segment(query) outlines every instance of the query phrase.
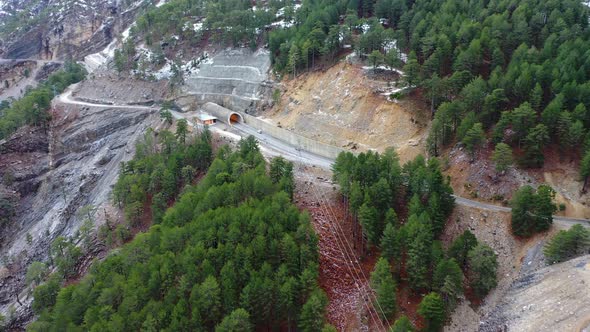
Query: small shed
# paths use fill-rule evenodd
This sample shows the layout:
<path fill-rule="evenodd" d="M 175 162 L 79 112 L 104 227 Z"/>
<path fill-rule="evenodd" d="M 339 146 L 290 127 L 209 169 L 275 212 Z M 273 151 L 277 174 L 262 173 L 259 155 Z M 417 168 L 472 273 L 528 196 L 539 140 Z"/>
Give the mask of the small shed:
<path fill-rule="evenodd" d="M 201 113 L 197 115 L 197 118 L 198 122 L 204 125 L 212 125 L 216 123 L 217 121 L 217 117 L 211 115 L 206 113 Z"/>

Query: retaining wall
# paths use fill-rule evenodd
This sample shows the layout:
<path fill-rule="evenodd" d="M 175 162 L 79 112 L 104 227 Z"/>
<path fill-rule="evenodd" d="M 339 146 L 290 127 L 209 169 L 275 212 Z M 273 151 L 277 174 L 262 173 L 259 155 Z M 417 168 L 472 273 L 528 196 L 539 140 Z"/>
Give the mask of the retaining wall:
<path fill-rule="evenodd" d="M 237 113 L 241 115 L 244 121 L 244 123 L 255 129 L 260 130 L 266 134 L 307 151 L 326 158 L 334 159 L 344 150 L 340 148 L 320 142 L 311 139 L 297 134 L 285 129 L 281 128 L 250 115 L 233 111 L 213 103 L 206 103 L 203 107 L 204 110 L 218 117 L 220 121 L 227 123 L 230 113 Z"/>
<path fill-rule="evenodd" d="M 317 155 L 332 159 L 336 159 L 339 154 L 345 150 L 334 146 L 319 142 L 297 134 L 269 123 L 247 114 L 242 114 L 245 123 L 254 128 L 262 131 L 278 139 Z"/>

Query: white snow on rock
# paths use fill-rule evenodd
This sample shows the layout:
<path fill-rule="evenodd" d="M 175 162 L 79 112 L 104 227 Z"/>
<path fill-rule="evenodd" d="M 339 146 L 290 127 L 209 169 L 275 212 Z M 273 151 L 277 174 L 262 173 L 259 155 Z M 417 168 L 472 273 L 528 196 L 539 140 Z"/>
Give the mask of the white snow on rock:
<path fill-rule="evenodd" d="M 115 37 L 102 51 L 89 55 L 84 58 L 83 64 L 86 70 L 90 73 L 95 71 L 102 66 L 107 64 L 109 62 L 114 58 L 114 54 L 116 49 L 129 38 L 130 30 L 136 24 L 131 24 L 127 29 L 122 32 L 120 41 Z"/>

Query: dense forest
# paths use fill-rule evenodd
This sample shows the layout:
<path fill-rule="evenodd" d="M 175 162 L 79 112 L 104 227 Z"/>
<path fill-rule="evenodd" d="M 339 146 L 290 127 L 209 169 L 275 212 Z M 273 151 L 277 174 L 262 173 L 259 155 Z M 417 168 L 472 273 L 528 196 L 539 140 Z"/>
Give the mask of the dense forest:
<path fill-rule="evenodd" d="M 15 101 L 12 104 L 3 102 L 0 106 L 0 139 L 8 137 L 23 125 L 47 126 L 51 118 L 49 112 L 49 108 L 53 97 L 65 90 L 71 84 L 79 82 L 85 78 L 86 73 L 82 66 L 78 64 L 70 62 L 66 62 L 63 69 L 49 76 L 47 80 L 40 83 L 38 87 L 28 91 L 23 98 Z"/>
<path fill-rule="evenodd" d="M 162 42 L 168 44 L 174 44 L 180 38 L 195 45 L 202 40 L 207 32 L 215 41 L 229 44 L 254 47 L 259 46 L 259 39 L 264 41 L 265 32 L 278 17 L 284 18 L 290 21 L 294 16 L 295 11 L 292 2 L 281 0 L 270 0 L 265 8 L 253 6 L 251 1 L 237 0 L 222 0 L 218 1 L 202 0 L 172 0 L 159 7 L 153 7 L 138 18 L 136 25 L 132 30 L 132 34 L 139 36 L 145 41 L 147 46 L 151 47 L 155 45 L 160 46 Z M 161 53 L 157 46 L 153 48 L 157 53 Z M 283 10 L 279 14 L 279 8 Z"/>
<path fill-rule="evenodd" d="M 544 161 L 543 150 L 550 143 L 560 144 L 564 153 L 579 153 L 579 148 L 588 146 L 586 131 L 590 126 L 590 84 L 589 80 L 590 66 L 588 19 L 588 8 L 579 1 L 486 1 L 466 2 L 453 0 L 443 1 L 417 1 L 393 0 L 359 1 L 345 2 L 313 1 L 305 3 L 300 10 L 302 19 L 289 29 L 272 31 L 268 42 L 277 69 L 295 73 L 297 68 L 309 66 L 317 56 L 331 56 L 347 43 L 352 43 L 359 54 L 369 56 L 375 51 L 382 54 L 381 61 L 392 67 L 400 64 L 403 57 L 398 48 L 408 54 L 403 67 L 407 84 L 412 88 L 419 88 L 427 101 L 431 104 L 434 118 L 429 142 L 430 152 L 437 156 L 442 147 L 455 139 L 464 142 L 471 152 L 484 142 L 483 136 L 488 130 L 494 143 L 503 142 L 518 151 L 519 164 L 529 167 L 542 166 Z"/>
<path fill-rule="evenodd" d="M 240 141 L 238 150 L 233 152 L 227 147 L 220 148 L 205 177 L 196 185 L 187 185 L 175 205 L 167 210 L 161 221 L 100 262 L 95 263 L 88 274 L 77 283 L 61 288 L 53 280 L 36 288 L 34 307 L 40 319 L 29 326 L 29 331 L 122 331 L 126 330 L 167 331 L 247 331 L 264 328 L 297 327 L 303 331 L 318 331 L 324 328 L 324 309 L 328 300 L 318 286 L 318 256 L 317 239 L 307 214 L 299 211 L 291 202 L 290 194 L 283 190 L 292 186 L 292 165 L 280 158 L 272 161 L 269 172 L 255 139 L 251 137 Z M 132 171 L 144 176 L 147 163 L 141 161 L 159 160 L 158 153 L 147 159 L 142 155 L 150 152 L 144 143 Z M 124 180 L 130 171 L 128 166 L 122 170 Z M 190 151 L 182 157 L 191 159 Z M 169 168 L 176 158 L 169 158 Z M 202 161 L 192 159 L 193 164 Z"/>
<path fill-rule="evenodd" d="M 496 274 L 497 266 L 496 255 L 490 247 L 478 241 L 472 233 L 467 231 L 455 239 L 446 252 L 439 238 L 454 207 L 454 200 L 449 182 L 442 174 L 437 159 L 432 158 L 427 161 L 421 156 L 401 167 L 396 153 L 391 149 L 382 154 L 370 152 L 356 155 L 349 153 L 341 153 L 333 165 L 334 179 L 339 185 L 353 215 L 358 219 L 368 246 L 377 248 L 382 254 L 371 275 L 371 286 L 375 292 L 376 307 L 384 319 L 396 317 L 396 288 L 402 282 L 418 294 L 430 293 L 422 299 L 418 312 L 423 317 L 428 331 L 438 331 L 444 323 L 447 316 L 454 308 L 464 292 L 463 281 L 466 276 L 470 288 L 477 297 L 484 297 L 496 284 Z M 406 319 L 403 315 L 396 324 L 405 324 Z"/>
<path fill-rule="evenodd" d="M 331 61 L 343 50 L 350 47 L 373 64 L 382 63 L 391 68 L 403 68 L 405 82 L 430 104 L 434 119 L 429 141 L 430 152 L 437 156 L 443 147 L 453 142 L 462 141 L 473 155 L 489 137 L 494 144 L 506 143 L 522 167 L 539 167 L 543 165 L 545 148 L 551 144 L 560 144 L 562 154 L 580 155 L 590 144 L 590 114 L 587 110 L 590 106 L 590 33 L 588 29 L 589 8 L 578 0 L 552 1 L 528 0 L 516 2 L 504 0 L 467 2 L 454 0 L 439 1 L 377 0 L 304 1 L 300 7 L 289 1 L 272 1 L 264 8 L 240 0 L 206 1 L 177 0 L 150 11 L 138 21 L 137 29 L 149 43 L 176 35 L 188 40 L 200 41 L 205 31 L 218 40 L 239 45 L 256 47 L 267 41 L 275 72 L 296 74 L 321 62 Z M 193 29 L 195 17 L 199 18 L 203 29 Z"/>

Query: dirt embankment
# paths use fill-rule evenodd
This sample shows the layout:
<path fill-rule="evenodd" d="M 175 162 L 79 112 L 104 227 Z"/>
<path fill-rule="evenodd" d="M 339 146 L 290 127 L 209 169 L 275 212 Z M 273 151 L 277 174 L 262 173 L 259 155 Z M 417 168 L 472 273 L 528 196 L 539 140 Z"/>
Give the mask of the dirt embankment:
<path fill-rule="evenodd" d="M 445 331 L 462 332 L 477 331 L 481 318 L 489 314 L 504 297 L 513 282 L 522 275 L 524 271 L 533 271 L 544 266 L 542 251 L 544 240 L 548 237 L 547 233 L 539 234 L 529 239 L 517 239 L 511 234 L 509 213 L 484 211 L 473 208 L 461 206 L 456 206 L 444 232 L 440 239 L 447 248 L 454 239 L 466 230 L 470 230 L 477 238 L 479 242 L 489 245 L 497 255 L 499 264 L 497 276 L 498 280 L 498 286 L 492 290 L 480 305 L 464 300 L 453 313 L 449 324 L 445 327 Z"/>
<path fill-rule="evenodd" d="M 372 149 L 382 151 L 389 147 L 396 148 L 402 161 L 407 161 L 424 152 L 424 148 L 429 120 L 425 105 L 409 97 L 401 99 L 397 102 L 388 101 L 382 92 L 394 84 L 396 77 L 390 75 L 390 82 L 384 80 L 382 76 L 374 78 L 369 77 L 369 71 L 356 64 L 349 64 L 344 60 L 326 70 L 308 73 L 283 82 L 282 95 L 279 103 L 270 111 L 263 114 L 270 121 L 310 138 L 340 147 L 356 148 L 361 151 Z"/>
<path fill-rule="evenodd" d="M 590 281 L 590 256 L 586 255 L 566 262 L 546 267 L 535 272 L 524 276 L 513 283 L 505 297 L 490 315 L 481 324 L 480 331 L 541 331 L 586 331 L 590 325 L 590 289 L 588 285 Z"/>
<path fill-rule="evenodd" d="M 166 81 L 150 82 L 121 77 L 113 73 L 107 72 L 98 72 L 90 75 L 90 78 L 82 84 L 72 93 L 72 97 L 82 101 L 93 103 L 122 105 L 126 104 L 145 105 L 163 101 L 169 90 Z"/>
<path fill-rule="evenodd" d="M 583 181 L 580 180 L 578 162 L 568 156 L 561 156 L 558 148 L 554 146 L 545 150 L 545 165 L 539 169 L 524 169 L 512 167 L 502 175 L 495 170 L 495 165 L 491 158 L 493 148 L 490 144 L 485 147 L 479 150 L 474 159 L 470 158 L 464 149 L 457 147 L 450 148 L 447 153 L 449 168 L 445 173 L 451 176 L 451 184 L 456 194 L 467 198 L 478 199 L 484 201 L 493 201 L 499 204 L 507 204 L 516 190 L 525 185 L 537 186 L 544 183 L 549 184 L 556 192 L 556 202 L 565 204 L 566 208 L 561 214 L 567 217 L 580 218 L 590 218 L 590 195 L 582 193 Z"/>

